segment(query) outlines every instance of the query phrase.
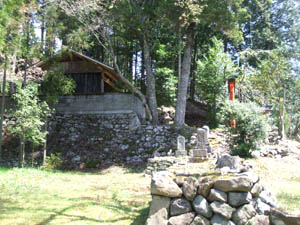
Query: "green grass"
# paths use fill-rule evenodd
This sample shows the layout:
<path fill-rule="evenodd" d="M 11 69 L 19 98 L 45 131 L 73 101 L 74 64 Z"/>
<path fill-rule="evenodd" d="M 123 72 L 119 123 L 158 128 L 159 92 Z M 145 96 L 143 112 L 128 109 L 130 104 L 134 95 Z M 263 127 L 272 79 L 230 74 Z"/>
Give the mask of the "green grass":
<path fill-rule="evenodd" d="M 130 172 L 126 169 L 118 167 L 113 167 L 103 171 L 94 173 L 72 172 L 50 172 L 37 169 L 14 169 L 0 168 L 0 225 L 31 224 L 39 225 L 46 224 L 86 224 L 139 225 L 144 224 L 148 214 L 149 206 L 149 202 L 151 198 L 149 189 L 150 185 L 150 179 L 144 177 L 143 173 Z"/>
<path fill-rule="evenodd" d="M 92 172 L 78 172 L 46 171 L 28 168 L 23 169 L 13 168 L 0 168 L 0 225 L 33 225 L 56 224 L 87 225 L 91 224 L 112 225 L 143 225 L 147 217 L 151 198 L 150 193 L 150 179 L 145 177 L 143 173 L 120 167 L 114 166 L 104 170 Z M 300 211 L 300 164 L 298 160 L 292 160 L 291 158 L 279 159 L 262 158 L 257 160 L 248 160 L 253 166 L 260 176 L 260 182 L 273 193 L 277 197 L 279 207 L 291 213 L 296 213 Z M 212 167 L 211 161 L 207 161 L 201 164 L 199 171 L 208 174 Z"/>
<path fill-rule="evenodd" d="M 278 206 L 285 211 L 292 213 L 300 213 L 300 161 L 291 157 L 279 159 L 266 158 L 262 158 L 255 160 L 249 160 L 253 167 L 258 173 L 261 179 L 260 182 L 277 197 L 278 202 Z"/>
<path fill-rule="evenodd" d="M 279 202 L 283 207 L 286 210 L 291 210 L 296 211 L 300 206 L 300 194 L 298 190 L 298 193 L 290 193 L 290 191 L 288 192 L 282 192 L 277 195 L 277 198 Z M 299 189 L 299 186 L 298 187 Z"/>

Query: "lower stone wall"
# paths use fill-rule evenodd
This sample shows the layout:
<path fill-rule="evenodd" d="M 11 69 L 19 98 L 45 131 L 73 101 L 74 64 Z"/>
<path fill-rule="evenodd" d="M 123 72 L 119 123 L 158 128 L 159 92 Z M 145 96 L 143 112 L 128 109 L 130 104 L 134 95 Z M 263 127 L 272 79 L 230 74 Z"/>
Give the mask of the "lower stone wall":
<path fill-rule="evenodd" d="M 167 125 L 159 126 L 153 126 L 149 124 L 141 124 L 135 112 L 126 114 L 77 115 L 63 114 L 65 115 L 57 115 L 51 120 L 49 128 L 48 146 L 49 152 L 62 152 L 64 163 L 71 166 L 92 167 L 100 166 L 104 163 L 122 162 L 131 163 L 144 163 L 154 154 L 164 156 L 171 150 L 175 151 L 177 147 L 177 135 L 183 135 L 187 137 L 186 142 L 189 143 L 189 139 L 193 132 L 193 129 L 176 130 L 171 126 Z"/>
<path fill-rule="evenodd" d="M 166 171 L 173 168 L 181 167 L 187 164 L 189 159 L 188 157 L 180 157 L 168 156 L 164 156 L 166 157 L 161 157 L 149 158 L 147 162 L 147 167 L 144 174 L 151 175 L 156 172 L 162 171 Z"/>
<path fill-rule="evenodd" d="M 191 149 L 190 139 L 195 130 L 191 128 L 185 128 L 177 131 L 173 126 L 169 125 L 154 126 L 147 122 L 141 123 L 139 118 L 136 113 L 112 113 L 108 114 L 55 114 L 49 122 L 48 130 L 49 132 L 47 139 L 47 155 L 49 156 L 53 153 L 61 153 L 63 161 L 63 168 L 69 169 L 76 168 L 96 168 L 101 167 L 105 164 L 120 163 L 140 164 L 145 165 L 148 158 L 153 157 L 153 155 L 160 156 L 166 156 L 175 152 L 177 148 L 177 138 L 180 134 L 186 137 L 186 147 Z M 6 119 L 4 122 L 4 138 L 3 159 L 0 163 L 9 166 L 18 166 L 19 144 L 19 140 L 11 136 L 7 131 L 7 127 L 16 123 L 15 119 Z M 37 163 L 42 161 L 42 147 L 35 148 L 34 157 Z M 26 157 L 31 163 L 32 146 L 26 145 Z"/>
<path fill-rule="evenodd" d="M 290 215 L 283 213 L 276 209 L 276 201 L 271 195 L 259 182 L 259 176 L 252 172 L 236 174 L 232 174 L 224 176 L 220 175 L 206 176 L 207 177 L 197 176 L 179 177 L 167 172 L 159 172 L 152 175 L 151 187 L 152 201 L 148 219 L 146 225 L 243 225 L 268 225 L 272 224 L 277 225 L 296 225 L 300 224 L 300 216 Z"/>

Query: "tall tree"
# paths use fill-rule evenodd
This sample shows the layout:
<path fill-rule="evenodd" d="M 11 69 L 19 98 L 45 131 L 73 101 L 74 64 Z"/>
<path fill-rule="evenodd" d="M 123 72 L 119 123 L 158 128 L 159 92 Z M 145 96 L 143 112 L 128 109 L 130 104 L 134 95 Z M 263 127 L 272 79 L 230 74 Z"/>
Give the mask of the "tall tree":
<path fill-rule="evenodd" d="M 120 69 L 115 52 L 113 46 L 113 42 L 111 36 L 111 32 L 113 32 L 113 22 L 110 12 L 115 2 L 108 2 L 103 0 L 99 1 L 78 0 L 74 1 L 68 0 L 57 0 L 62 9 L 66 12 L 66 14 L 75 18 L 87 28 L 91 34 L 93 34 L 97 41 L 109 54 L 112 60 L 112 63 L 115 70 L 124 84 L 128 86 L 129 90 L 136 94 L 141 100 L 146 109 L 146 113 L 149 119 L 152 120 L 152 115 L 150 111 L 145 97 L 140 90 L 139 90 L 130 82 L 124 77 Z"/>
<path fill-rule="evenodd" d="M 174 24 L 178 24 L 177 27 L 181 27 L 181 29 L 185 38 L 185 44 L 183 57 L 181 77 L 179 77 L 177 100 L 176 108 L 175 123 L 176 127 L 181 127 L 184 125 L 185 117 L 185 112 L 188 86 L 191 68 L 190 68 L 194 38 L 195 28 L 197 24 L 207 25 L 211 28 L 222 32 L 231 38 L 236 41 L 241 39 L 241 33 L 238 26 L 238 21 L 247 14 L 244 8 L 241 6 L 242 0 L 235 1 L 225 0 L 227 1 L 213 0 L 206 1 L 198 0 L 197 1 L 191 0 L 185 1 L 175 0 L 170 1 L 161 1 L 161 7 L 166 16 L 166 20 Z"/>
<path fill-rule="evenodd" d="M 158 5 L 156 1 L 140 0 L 134 0 L 126 1 L 118 0 L 113 6 L 111 14 L 111 18 L 113 18 L 114 26 L 113 34 L 117 36 L 125 32 L 123 30 L 128 30 L 131 34 L 129 38 L 136 38 L 139 40 L 140 46 L 143 52 L 143 65 L 145 69 L 146 73 L 146 78 L 147 90 L 146 92 L 150 110 L 152 115 L 152 121 L 154 124 L 158 123 L 157 105 L 156 92 L 156 86 L 155 71 L 152 58 L 153 53 L 154 37 L 154 33 L 157 29 L 159 24 L 158 19 L 154 13 Z"/>
<path fill-rule="evenodd" d="M 23 0 L 8 0 L 0 3 L 1 8 L 0 13 L 0 57 L 3 57 L 2 65 L 4 65 L 3 72 L 2 95 L 1 103 L 0 126 L 0 160 L 2 156 L 2 138 L 3 130 L 2 132 L 5 107 L 5 101 L 6 79 L 8 68 L 8 59 L 10 55 L 12 55 L 19 42 L 19 26 L 22 20 L 21 18 L 22 16 L 21 10 L 23 5 Z"/>

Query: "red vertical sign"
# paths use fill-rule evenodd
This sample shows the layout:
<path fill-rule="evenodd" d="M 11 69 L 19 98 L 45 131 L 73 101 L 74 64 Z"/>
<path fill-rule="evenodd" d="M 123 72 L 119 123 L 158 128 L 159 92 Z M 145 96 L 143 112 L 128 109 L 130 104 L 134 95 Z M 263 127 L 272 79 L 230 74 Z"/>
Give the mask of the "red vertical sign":
<path fill-rule="evenodd" d="M 234 101 L 235 99 L 235 79 L 229 79 L 229 92 L 230 96 L 229 96 L 231 101 Z M 236 122 L 235 120 L 231 120 L 230 123 L 231 128 L 235 128 L 236 126 Z"/>
<path fill-rule="evenodd" d="M 229 83 L 229 88 L 230 96 L 230 100 L 234 101 L 235 99 L 235 92 L 234 94 L 235 90 L 234 92 L 235 88 L 235 84 L 234 80 L 231 80 Z"/>

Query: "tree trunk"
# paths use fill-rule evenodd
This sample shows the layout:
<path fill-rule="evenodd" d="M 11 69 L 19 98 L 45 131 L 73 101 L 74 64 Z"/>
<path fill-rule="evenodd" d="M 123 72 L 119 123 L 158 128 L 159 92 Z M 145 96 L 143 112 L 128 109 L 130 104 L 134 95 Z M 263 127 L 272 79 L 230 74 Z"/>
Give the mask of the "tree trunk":
<path fill-rule="evenodd" d="M 135 70 L 134 75 L 135 73 L 135 83 L 138 84 L 138 79 L 137 75 L 138 71 L 137 73 L 138 69 L 137 70 L 138 62 L 138 55 L 137 48 L 136 46 L 135 55 L 135 62 L 134 63 L 135 67 L 134 65 Z"/>
<path fill-rule="evenodd" d="M 27 83 L 27 58 L 25 58 L 25 62 L 24 75 L 22 86 L 22 88 L 25 88 Z"/>
<path fill-rule="evenodd" d="M 3 123 L 4 119 L 5 103 L 5 98 L 6 90 L 5 92 L 6 87 L 6 83 L 7 69 L 7 56 L 5 56 L 4 68 L 3 77 L 2 94 L 1 108 L 0 123 L 0 161 L 2 158 L 2 146 L 3 140 L 2 142 L 3 132 Z"/>
<path fill-rule="evenodd" d="M 35 147 L 33 144 L 32 148 L 31 161 L 31 165 L 33 168 L 34 164 L 34 153 Z"/>
<path fill-rule="evenodd" d="M 11 75 L 10 73 L 11 76 L 15 74 L 16 70 L 17 62 L 17 50 L 15 50 L 13 55 L 12 58 L 12 64 L 10 72 L 11 70 Z"/>
<path fill-rule="evenodd" d="M 191 74 L 190 91 L 190 97 L 193 102 L 195 99 L 196 80 L 196 76 L 195 72 L 197 68 L 197 46 L 198 48 L 197 43 L 197 36 L 195 37 L 194 48 L 194 52 L 192 65 Z"/>
<path fill-rule="evenodd" d="M 141 90 L 143 94 L 146 94 L 146 86 L 145 79 L 146 81 L 145 75 L 144 56 L 144 52 L 142 47 L 141 62 L 140 72 L 141 76 L 140 81 Z"/>
<path fill-rule="evenodd" d="M 25 151 L 25 140 L 23 136 L 20 138 L 20 145 L 19 160 L 19 167 L 22 168 L 24 167 Z"/>
<path fill-rule="evenodd" d="M 156 93 L 155 82 L 155 78 L 152 71 L 152 66 L 150 54 L 150 51 L 146 34 L 145 32 L 143 35 L 143 42 L 144 56 L 144 60 L 146 72 L 147 84 L 147 93 L 148 101 L 152 117 L 152 122 L 153 124 L 157 124 L 159 123 L 158 119 L 157 106 Z"/>
<path fill-rule="evenodd" d="M 109 48 L 109 51 L 113 61 L 114 68 L 117 73 L 119 77 L 124 83 L 124 84 L 128 85 L 129 88 L 130 86 L 131 91 L 137 95 L 142 102 L 143 106 L 144 105 L 146 113 L 146 115 L 151 122 L 152 120 L 152 116 L 148 105 L 145 97 L 139 89 L 138 89 L 129 81 L 123 76 L 120 70 L 115 56 L 114 53 L 110 39 L 107 39 L 108 44 Z"/>
<path fill-rule="evenodd" d="M 47 136 L 46 136 L 44 145 L 43 146 L 43 166 L 45 166 L 46 162 L 47 148 Z M 45 126 L 45 132 L 47 132 L 48 128 L 48 119 L 46 119 Z"/>
<path fill-rule="evenodd" d="M 175 126 L 178 127 L 182 127 L 184 126 L 185 118 L 186 104 L 187 96 L 187 92 L 189 80 L 191 64 L 192 48 L 194 36 L 195 23 L 191 23 L 186 31 L 186 36 L 187 40 L 186 40 L 183 59 L 182 72 L 180 79 L 179 77 L 178 91 L 176 107 L 175 122 Z"/>
<path fill-rule="evenodd" d="M 180 80 L 182 67 L 182 61 L 181 52 L 182 48 L 181 50 L 182 39 L 181 28 L 179 28 L 178 41 L 178 80 Z"/>
<path fill-rule="evenodd" d="M 281 99 L 279 95 L 279 108 L 280 124 L 281 136 L 282 140 L 285 140 L 286 139 L 285 128 L 284 113 L 285 97 L 285 92 L 283 89 L 284 94 L 283 95 L 283 99 L 281 103 Z M 280 96 L 280 92 L 279 90 L 279 94 Z M 280 91 L 280 88 L 279 89 Z"/>
<path fill-rule="evenodd" d="M 44 52 L 44 40 L 45 30 L 45 26 L 44 17 L 42 18 L 41 33 L 41 52 Z"/>
<path fill-rule="evenodd" d="M 280 131 L 282 140 L 286 139 L 285 130 L 285 124 L 284 120 L 283 111 L 281 108 L 284 106 L 282 106 L 280 98 L 279 99 L 279 107 L 278 105 L 279 109 L 280 125 Z"/>

